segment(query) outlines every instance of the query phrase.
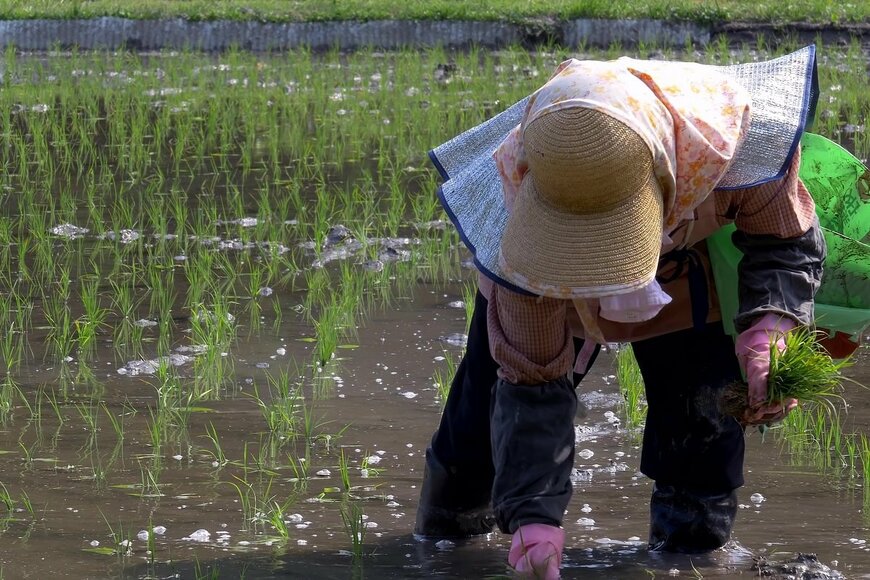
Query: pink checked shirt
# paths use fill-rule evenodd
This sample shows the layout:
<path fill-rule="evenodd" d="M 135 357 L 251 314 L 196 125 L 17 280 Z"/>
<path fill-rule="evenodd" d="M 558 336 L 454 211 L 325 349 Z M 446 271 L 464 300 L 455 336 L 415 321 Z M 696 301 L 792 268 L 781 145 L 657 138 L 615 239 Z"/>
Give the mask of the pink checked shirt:
<path fill-rule="evenodd" d="M 568 300 L 523 296 L 497 285 L 481 274 L 480 289 L 489 302 L 488 317 L 490 347 L 494 357 L 501 365 L 500 376 L 516 384 L 533 384 L 554 379 L 571 366 L 574 354 L 571 336 L 584 337 L 583 327 Z M 794 157 L 789 171 L 782 179 L 753 188 L 737 190 L 715 190 L 694 212 L 695 220 L 681 220 L 671 235 L 673 244 L 662 247 L 662 254 L 677 246 L 685 244 L 699 250 L 708 276 L 709 300 L 708 322 L 721 321 L 721 314 L 703 240 L 723 225 L 734 222 L 739 230 L 752 234 L 764 234 L 787 238 L 799 236 L 811 227 L 815 218 L 815 204 L 797 174 L 800 160 L 799 151 Z M 674 299 L 651 321 L 629 324 L 617 323 L 598 317 L 597 322 L 607 342 L 630 342 L 692 328 L 691 306 L 688 281 L 686 274 L 661 286 Z M 671 265 L 659 270 L 658 275 L 667 278 L 676 266 Z"/>

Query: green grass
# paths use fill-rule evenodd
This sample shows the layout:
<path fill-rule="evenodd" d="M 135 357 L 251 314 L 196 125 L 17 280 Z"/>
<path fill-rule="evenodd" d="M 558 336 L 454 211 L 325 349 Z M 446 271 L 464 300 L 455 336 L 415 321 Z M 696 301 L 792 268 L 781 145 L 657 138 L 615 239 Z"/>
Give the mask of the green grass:
<path fill-rule="evenodd" d="M 481 0 L 476 2 L 449 0 L 299 0 L 291 2 L 284 0 L 145 0 L 138 2 L 127 0 L 99 0 L 55 2 L 47 0 L 8 0 L 0 10 L 0 18 L 9 19 L 35 18 L 54 18 L 63 19 L 114 16 L 133 18 L 181 17 L 192 20 L 254 20 L 278 22 L 341 20 L 349 19 L 362 20 L 396 19 L 503 20 L 515 22 L 544 17 L 567 18 L 651 18 L 715 22 L 727 20 L 802 21 L 829 23 L 866 20 L 870 14 L 870 4 L 865 0 L 843 3 L 820 0 L 801 2 L 786 2 L 739 0 L 715 0 L 711 1 L 683 0 L 608 1 L 602 0 L 530 0 L 523 2 L 512 0 Z"/>

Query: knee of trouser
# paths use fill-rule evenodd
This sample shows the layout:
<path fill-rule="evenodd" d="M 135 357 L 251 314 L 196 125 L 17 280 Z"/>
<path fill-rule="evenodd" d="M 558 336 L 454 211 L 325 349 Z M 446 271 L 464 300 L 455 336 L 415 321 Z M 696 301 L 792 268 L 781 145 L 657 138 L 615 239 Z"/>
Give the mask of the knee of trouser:
<path fill-rule="evenodd" d="M 572 493 L 570 477 L 574 455 L 574 434 L 573 423 L 577 402 L 576 393 L 570 380 L 565 376 L 555 381 L 533 386 L 511 384 L 499 379 L 495 390 L 491 427 L 493 458 L 495 469 L 492 498 L 494 511 L 500 528 L 507 533 L 512 533 L 521 525 L 537 523 L 559 526 Z"/>

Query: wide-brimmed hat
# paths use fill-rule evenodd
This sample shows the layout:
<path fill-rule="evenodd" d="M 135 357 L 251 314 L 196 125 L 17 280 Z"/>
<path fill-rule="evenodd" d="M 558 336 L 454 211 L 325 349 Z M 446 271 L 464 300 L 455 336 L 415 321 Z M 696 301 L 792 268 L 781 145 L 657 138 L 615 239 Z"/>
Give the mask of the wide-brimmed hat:
<path fill-rule="evenodd" d="M 567 293 L 575 297 L 611 295 L 629 292 L 650 282 L 655 275 L 661 244 L 664 204 L 662 190 L 654 174 L 652 152 L 642 137 L 623 122 L 601 111 L 583 107 L 571 107 L 547 113 L 527 124 L 523 136 L 529 169 L 513 207 L 501 241 L 500 267 L 514 279 L 529 281 L 522 286 L 534 286 L 534 282 L 544 280 L 550 286 L 571 289 Z"/>
<path fill-rule="evenodd" d="M 438 191 L 443 207 L 470 251 L 479 270 L 497 283 L 519 292 L 568 297 L 584 295 L 582 287 L 569 287 L 570 293 L 539 289 L 535 284 L 520 284 L 522 269 L 544 268 L 543 257 L 526 260 L 531 247 L 523 248 L 524 241 L 536 235 L 535 252 L 551 243 L 571 243 L 574 250 L 586 234 L 578 222 L 576 230 L 554 234 L 558 219 L 527 229 L 519 221 L 513 222 L 506 205 L 500 175 L 492 154 L 520 123 L 529 102 L 528 96 L 487 121 L 468 130 L 430 151 L 430 158 L 445 181 Z M 749 130 L 735 154 L 733 162 L 716 187 L 733 189 L 749 187 L 780 178 L 785 173 L 808 122 L 812 120 L 818 93 L 814 46 L 810 46 L 773 60 L 722 67 L 697 65 L 723 75 L 740 84 L 751 96 L 751 121 Z M 659 242 L 629 240 L 629 230 L 617 231 L 614 220 L 608 220 L 608 236 L 626 236 L 621 257 L 634 260 L 630 268 L 619 268 L 622 272 L 648 269 L 646 275 L 651 278 L 653 267 L 650 247 Z M 525 180 L 515 203 L 525 204 L 537 199 L 533 211 L 543 212 L 554 209 L 543 201 L 535 175 Z M 609 252 L 607 237 L 603 243 L 570 252 L 571 259 L 582 260 L 585 253 Z M 580 269 L 567 265 L 567 254 L 550 257 L 546 267 L 561 265 L 560 273 Z M 654 203 L 648 189 L 642 187 L 643 193 L 634 200 Z M 635 242 L 647 250 L 638 257 L 632 256 Z M 650 235 L 640 224 L 632 222 L 633 226 Z M 616 285 L 632 283 L 627 280 L 615 280 Z M 524 205 L 513 209 L 518 213 L 527 209 Z M 601 283 L 609 280 L 602 271 Z M 664 64 L 680 68 L 682 63 Z M 654 214 L 651 209 L 636 212 Z M 567 212 L 557 212 L 563 220 Z M 611 268 L 610 275 L 615 276 L 615 269 Z M 516 270 L 507 273 L 505 267 Z M 636 282 L 642 285 L 642 275 Z"/>

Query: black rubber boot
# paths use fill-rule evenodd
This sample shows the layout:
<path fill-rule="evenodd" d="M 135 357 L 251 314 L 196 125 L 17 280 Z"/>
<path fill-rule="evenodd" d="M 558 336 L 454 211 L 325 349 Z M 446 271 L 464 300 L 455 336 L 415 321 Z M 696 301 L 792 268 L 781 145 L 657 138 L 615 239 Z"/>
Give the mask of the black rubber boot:
<path fill-rule="evenodd" d="M 491 477 L 478 478 L 471 470 L 464 472 L 460 469 L 454 469 L 454 473 L 439 462 L 429 447 L 426 452 L 426 461 L 420 499 L 416 516 L 415 533 L 420 536 L 434 538 L 460 538 L 492 532 L 495 522 L 490 505 L 491 487 Z"/>
<path fill-rule="evenodd" d="M 574 434 L 573 421 L 577 406 L 577 397 L 571 380 L 567 376 L 541 385 L 515 385 L 499 379 L 494 390 L 491 423 L 492 446 L 495 475 L 492 493 L 493 508 L 499 529 L 505 533 L 513 533 L 522 525 L 538 523 L 560 527 L 572 490 L 570 476 L 574 459 Z"/>
<path fill-rule="evenodd" d="M 737 511 L 737 496 L 736 491 L 713 493 L 655 485 L 653 491 L 650 506 L 650 526 L 649 549 L 653 551 L 661 551 L 685 553 L 700 553 L 712 551 L 722 546 L 729 540 Z"/>

